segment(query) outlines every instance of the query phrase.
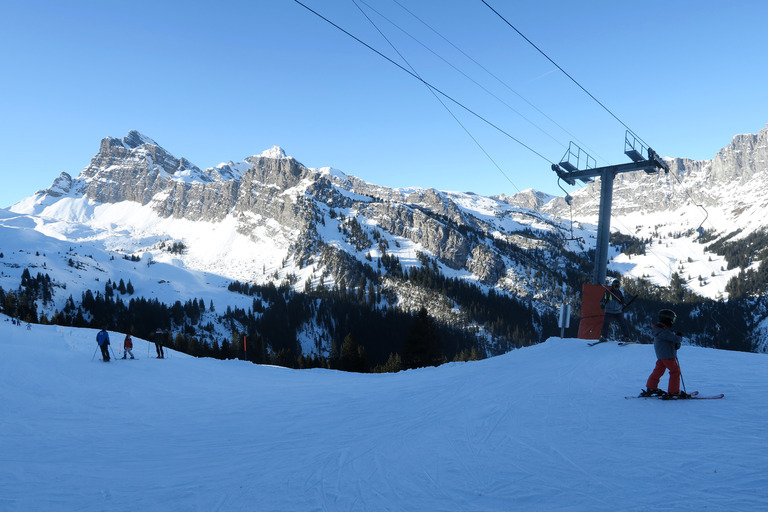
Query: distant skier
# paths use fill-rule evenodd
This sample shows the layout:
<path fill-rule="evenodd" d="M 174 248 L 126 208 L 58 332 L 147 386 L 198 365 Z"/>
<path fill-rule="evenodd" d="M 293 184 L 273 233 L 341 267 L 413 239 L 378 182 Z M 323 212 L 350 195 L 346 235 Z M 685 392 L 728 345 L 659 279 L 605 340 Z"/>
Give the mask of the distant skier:
<path fill-rule="evenodd" d="M 126 359 L 126 355 L 130 355 L 130 359 L 135 359 L 133 353 L 132 355 L 132 350 L 133 346 L 132 339 L 130 334 L 126 334 L 123 345 L 124 351 L 123 359 Z"/>
<path fill-rule="evenodd" d="M 163 331 L 158 328 L 155 332 L 154 337 L 154 341 L 156 348 L 157 358 L 164 358 L 164 355 L 162 343 L 164 335 Z"/>
<path fill-rule="evenodd" d="M 108 332 L 106 331 L 106 327 L 97 334 L 96 339 L 102 353 L 102 359 L 105 363 L 110 361 L 109 349 L 109 345 L 110 345 Z"/>
<path fill-rule="evenodd" d="M 612 283 L 611 288 L 606 290 L 600 302 L 600 306 L 604 311 L 604 318 L 599 341 L 607 341 L 607 337 L 609 332 L 611 323 L 617 322 L 621 328 L 624 339 L 626 342 L 632 341 L 630 334 L 623 312 L 625 302 L 619 279 L 615 279 Z"/>
<path fill-rule="evenodd" d="M 667 309 L 659 311 L 657 324 L 652 325 L 651 329 L 654 340 L 654 347 L 657 358 L 655 367 L 647 381 L 646 388 L 639 396 L 661 396 L 673 398 L 691 398 L 688 394 L 680 390 L 680 381 L 681 373 L 676 354 L 681 345 L 682 334 L 670 331 L 676 319 L 676 315 L 674 311 Z M 658 388 L 659 382 L 666 370 L 669 370 L 668 394 Z"/>

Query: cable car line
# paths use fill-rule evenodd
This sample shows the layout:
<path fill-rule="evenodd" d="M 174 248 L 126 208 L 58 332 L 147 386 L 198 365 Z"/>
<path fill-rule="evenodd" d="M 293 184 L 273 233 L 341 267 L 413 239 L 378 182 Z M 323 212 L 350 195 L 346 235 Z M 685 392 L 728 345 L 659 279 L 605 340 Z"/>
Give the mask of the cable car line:
<path fill-rule="evenodd" d="M 597 156 L 606 162 L 606 160 L 585 144 L 579 138 L 557 122 L 509 85 L 503 80 L 443 35 L 397 0 L 391 0 L 430 30 L 446 42 L 502 85 L 552 123 L 577 142 Z"/>
<path fill-rule="evenodd" d="M 363 4 L 413 40 L 429 52 L 459 73 L 473 83 L 478 87 L 497 100 L 505 106 L 530 124 L 557 144 L 567 149 L 566 145 L 557 139 L 551 134 L 527 117 L 504 100 L 481 84 L 449 61 L 427 46 L 394 22 L 363 0 L 358 0 Z M 444 39 L 455 48 L 460 51 L 462 51 L 452 43 L 438 33 Z M 423 23 L 424 22 L 414 15 L 415 18 Z M 518 94 L 519 98 L 526 99 Z M 535 108 L 529 101 L 528 104 Z M 471 58 L 463 52 L 466 57 Z M 515 94 L 517 94 L 514 90 L 510 88 Z M 543 114 L 540 110 L 539 112 Z"/>
<path fill-rule="evenodd" d="M 491 162 L 515 189 L 518 193 L 522 193 L 519 188 L 503 170 L 482 145 L 472 134 L 469 130 L 459 119 L 432 88 L 426 87 L 429 91 L 459 125 Z M 355 5 L 406 64 L 411 70 L 415 74 L 421 79 L 421 76 L 404 56 L 358 4 L 356 0 L 351 0 Z M 396 27 L 402 29 L 382 15 L 363 0 L 359 1 Z M 535 203 L 532 209 L 537 210 Z"/>
<path fill-rule="evenodd" d="M 358 42 L 380 56 L 421 82 L 431 89 L 495 129 L 550 164 L 555 165 L 551 160 L 495 124 L 433 85 L 384 54 L 374 48 L 335 23 L 298 0 L 293 1 L 298 4 Z"/>
<path fill-rule="evenodd" d="M 518 193 L 522 193 L 519 188 L 503 170 L 500 166 L 491 156 L 483 146 L 472 134 L 469 130 L 458 118 L 448 106 L 432 88 L 426 87 L 429 91 L 459 125 L 498 170 L 517 191 Z M 351 0 L 355 5 L 406 64 L 411 70 L 416 75 L 421 79 L 420 75 L 405 57 L 386 36 L 358 4 L 356 0 Z M 534 216 L 544 223 L 545 222 L 541 215 L 536 204 L 534 202 L 531 207 L 538 215 Z M 359 0 L 364 4 L 385 19 L 379 12 L 371 8 L 365 1 Z"/>
<path fill-rule="evenodd" d="M 576 80 L 551 58 L 542 50 L 537 46 L 513 25 L 508 20 L 489 4 L 485 0 L 481 0 L 484 4 L 511 28 L 516 32 L 556 67 L 589 96 L 596 102 L 607 112 L 630 132 L 647 147 L 649 146 L 627 125 L 623 121 Z"/>

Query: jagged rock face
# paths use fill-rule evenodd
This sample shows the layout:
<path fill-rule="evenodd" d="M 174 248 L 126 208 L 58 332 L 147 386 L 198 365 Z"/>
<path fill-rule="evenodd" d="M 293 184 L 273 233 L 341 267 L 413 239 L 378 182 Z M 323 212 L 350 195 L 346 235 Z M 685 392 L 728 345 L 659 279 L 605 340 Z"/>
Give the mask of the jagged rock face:
<path fill-rule="evenodd" d="M 63 172 L 54 182 L 50 188 L 46 192 L 52 197 L 60 197 L 69 193 L 71 189 L 72 184 L 72 180 L 71 176 L 67 172 Z"/>
<path fill-rule="evenodd" d="M 488 249 L 488 247 L 483 245 L 476 245 L 472 251 L 471 257 L 466 263 L 466 267 L 483 282 L 492 285 L 498 282 L 505 273 L 506 267 L 498 254 Z"/>
<path fill-rule="evenodd" d="M 314 181 L 314 177 L 310 176 L 310 172 L 293 159 L 282 159 L 278 160 L 259 157 L 250 157 L 247 161 L 254 166 L 244 174 L 240 182 L 240 192 L 232 210 L 237 213 L 250 213 L 273 219 L 286 228 L 295 229 L 303 227 L 302 219 L 297 210 L 297 194 L 289 192 L 296 187 L 301 187 L 303 180 Z"/>
<path fill-rule="evenodd" d="M 229 213 L 238 196 L 240 187 L 236 181 L 205 183 L 189 183 L 167 180 L 163 191 L 156 196 L 152 202 L 154 210 L 161 216 L 170 216 L 195 221 L 205 220 L 210 221 L 219 221 L 225 218 Z"/>
<path fill-rule="evenodd" d="M 469 240 L 454 229 L 439 221 L 434 217 L 420 210 L 400 204 L 384 203 L 375 203 L 366 208 L 365 213 L 375 220 L 381 228 L 397 236 L 409 239 L 422 246 L 450 268 L 457 269 L 463 268 L 472 248 Z"/>
<path fill-rule="evenodd" d="M 177 159 L 151 140 L 132 130 L 123 140 L 109 137 L 102 140 L 99 152 L 77 179 L 85 183 L 84 192 L 87 197 L 100 203 L 114 203 L 122 201 L 134 201 L 143 204 L 151 203 L 154 210 L 162 217 L 170 216 L 195 221 L 220 221 L 230 214 L 249 214 L 250 219 L 273 219 L 289 229 L 295 229 L 304 225 L 297 216 L 295 199 L 286 192 L 308 178 L 309 171 L 291 158 L 278 158 L 251 157 L 245 160 L 252 167 L 240 176 L 228 165 L 204 173 L 183 158 Z M 173 179 L 180 173 L 185 173 L 194 179 Z M 240 231 L 247 233 L 252 226 L 246 221 Z M 61 188 L 61 182 L 55 188 Z"/>
<path fill-rule="evenodd" d="M 122 140 L 110 137 L 105 138 L 101 142 L 99 153 L 93 158 L 89 166 L 84 169 L 78 177 L 85 185 L 84 192 L 86 196 L 95 201 L 105 203 L 111 203 L 123 201 L 134 201 L 145 205 L 157 194 L 162 192 L 168 187 L 171 175 L 185 168 L 181 165 L 189 162 L 177 159 L 133 130 Z M 200 174 L 199 169 L 191 165 L 190 170 Z"/>
<path fill-rule="evenodd" d="M 764 175 L 768 167 L 768 127 L 757 134 L 745 134 L 735 136 L 727 147 L 720 151 L 712 161 L 711 174 L 713 181 L 739 186 L 751 181 L 757 176 Z"/>

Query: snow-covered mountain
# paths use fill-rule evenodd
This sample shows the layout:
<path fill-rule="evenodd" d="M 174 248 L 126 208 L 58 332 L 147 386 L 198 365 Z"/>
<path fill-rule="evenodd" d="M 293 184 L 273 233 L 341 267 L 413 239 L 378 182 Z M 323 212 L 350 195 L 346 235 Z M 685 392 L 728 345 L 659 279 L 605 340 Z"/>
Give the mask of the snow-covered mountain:
<path fill-rule="evenodd" d="M 182 158 L 177 159 L 144 135 L 132 131 L 123 139 L 105 138 L 90 165 L 74 178 L 64 172 L 52 186 L 10 207 L 5 225 L 25 224 L 50 238 L 79 246 L 99 262 L 103 279 L 119 280 L 126 267 L 141 268 L 134 259 L 173 266 L 173 272 L 200 273 L 172 290 L 182 302 L 202 296 L 207 305 L 211 291 L 196 284 L 225 280 L 264 285 L 272 283 L 300 291 L 331 290 L 372 298 L 368 304 L 375 309 L 414 312 L 422 308 L 457 329 L 477 333 L 475 344 L 487 355 L 509 349 L 509 342 L 517 345 L 540 341 L 545 323 L 527 301 L 540 300 L 545 310 L 570 290 L 566 273 L 580 266 L 561 256 L 561 225 L 534 210 L 514 204 L 516 198 L 494 199 L 467 193 L 443 192 L 432 189 L 390 189 L 370 184 L 331 168 L 309 169 L 277 147 L 239 162 L 230 162 L 202 171 Z M 512 325 L 491 326 L 498 314 L 487 313 L 485 319 L 472 312 L 471 298 L 445 297 L 443 283 L 425 284 L 410 278 L 411 269 L 422 269 L 467 288 L 508 291 L 507 300 L 524 312 L 528 326 L 511 341 Z M 331 353 L 333 336 L 307 323 L 300 334 L 303 352 Z M 105 286 L 86 276 L 89 261 L 83 262 L 76 280 L 94 291 Z M 61 309 L 69 293 L 57 293 L 47 309 Z M 554 290 L 545 284 L 553 280 L 565 283 Z M 154 275 L 168 289 L 173 280 Z M 155 296 L 145 288 L 136 294 Z M 64 283 L 75 277 L 63 275 L 60 279 Z M 25 265 L 20 261 L 12 262 L 21 270 Z M 130 259 L 115 266 L 108 262 Z M 75 285 L 75 303 L 81 290 Z"/>
<path fill-rule="evenodd" d="M 665 510 L 759 511 L 767 508 L 766 408 L 759 406 L 768 382 L 765 355 L 730 352 L 686 346 L 678 353 L 688 391 L 725 394 L 725 399 L 688 401 L 624 400 L 641 390 L 656 358 L 648 345 L 586 347 L 585 340 L 557 339 L 486 360 L 382 375 L 358 374 L 317 369 L 301 371 L 242 362 L 187 357 L 171 350 L 165 360 L 146 357 L 151 344 L 134 337 L 136 361 L 98 362 L 94 330 L 55 326 L 14 326 L 0 314 L 0 402 L 3 434 L 0 455 L 0 509 L 8 512 L 222 510 L 232 511 L 381 510 L 414 511 L 586 511 L 599 512 Z M 123 333 L 111 331 L 112 347 L 118 356 Z"/>
<path fill-rule="evenodd" d="M 600 183 L 573 192 L 573 209 L 561 199 L 530 190 L 507 198 L 428 189 L 392 189 L 371 184 L 332 168 L 309 169 L 277 147 L 244 159 L 201 170 L 183 158 L 175 158 L 149 137 L 133 131 L 122 139 L 105 137 L 95 158 L 76 178 L 64 172 L 51 186 L 16 204 L 0 215 L 4 256 L 0 287 L 16 290 L 24 269 L 53 276 L 53 296 L 40 307 L 47 318 L 64 308 L 70 297 L 76 305 L 87 290 L 112 294 L 104 285 L 130 280 L 136 296 L 155 298 L 169 305 L 177 301 L 213 304 L 219 314 L 207 310 L 208 334 L 196 331 L 203 339 L 234 338 L 234 330 L 248 331 L 244 317 L 275 305 L 264 293 L 244 294 L 232 281 L 306 293 L 318 299 L 352 299 L 376 312 L 425 310 L 439 323 L 470 335 L 485 356 L 542 340 L 555 329 L 554 311 L 562 302 L 578 303 L 581 284 L 589 280 Z M 755 312 L 739 335 L 751 347 L 764 350 L 766 306 L 755 297 L 761 262 L 768 257 L 759 250 L 765 232 L 766 182 L 766 129 L 755 135 L 739 135 L 710 162 L 672 159 L 669 175 L 622 174 L 616 180 L 612 226 L 616 232 L 610 269 L 627 277 L 626 285 L 656 300 L 667 300 L 646 286 L 670 287 L 681 302 L 695 295 L 723 300 L 736 290 Z M 337 317 L 322 325 L 317 313 L 308 312 L 293 330 L 301 353 L 330 354 L 346 335 L 327 325 L 340 325 Z M 692 305 L 690 317 L 720 313 Z M 752 288 L 733 287 L 733 279 L 741 276 Z M 714 335 L 697 325 L 703 345 Z M 648 320 L 644 309 L 636 314 L 638 323 Z M 225 320 L 220 313 L 228 307 L 235 312 Z M 133 297 L 120 292 L 118 299 L 127 302 Z M 735 258 L 733 250 L 748 255 Z"/>

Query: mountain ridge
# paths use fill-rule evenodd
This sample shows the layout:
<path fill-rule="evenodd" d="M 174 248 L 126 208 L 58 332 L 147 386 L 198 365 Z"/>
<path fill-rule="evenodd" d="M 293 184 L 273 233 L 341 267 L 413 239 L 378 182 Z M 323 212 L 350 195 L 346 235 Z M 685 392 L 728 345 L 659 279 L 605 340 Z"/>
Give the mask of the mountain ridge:
<path fill-rule="evenodd" d="M 238 162 L 229 161 L 203 171 L 183 158 L 176 158 L 147 136 L 133 130 L 124 139 L 103 138 L 97 154 L 75 179 L 63 172 L 50 187 L 12 206 L 9 211 L 37 219 L 37 229 L 74 243 L 95 242 L 125 257 L 145 254 L 157 261 L 256 285 L 281 282 L 298 291 L 337 289 L 381 296 L 380 304 L 414 313 L 423 306 L 435 317 L 479 330 L 485 354 L 498 353 L 509 335 L 491 327 L 494 320 L 473 318 L 470 305 L 443 298 L 440 291 L 404 284 L 420 269 L 478 287 L 486 294 L 501 294 L 544 315 L 531 324 L 539 340 L 552 325 L 555 311 L 564 301 L 578 304 L 581 283 L 589 279 L 590 251 L 594 246 L 597 181 L 573 193 L 573 207 L 560 198 L 529 190 L 510 196 L 483 197 L 475 194 L 418 188 L 392 189 L 372 184 L 331 168 L 309 169 L 276 146 Z M 610 270 L 660 286 L 669 286 L 676 274 L 699 272 L 681 279 L 688 292 L 723 299 L 727 283 L 742 271 L 757 268 L 758 259 L 745 267 L 727 268 L 723 257 L 698 241 L 694 229 L 708 219 L 720 226 L 763 206 L 765 199 L 749 194 L 729 195 L 720 188 L 727 177 L 744 185 L 765 175 L 761 162 L 768 128 L 753 136 L 737 136 L 711 161 L 671 160 L 671 174 L 619 176 L 616 181 L 613 225 L 624 240 L 612 247 Z M 708 242 L 736 241 L 764 228 L 764 218 L 734 224 L 742 232 L 706 226 Z M 642 254 L 624 253 L 627 242 L 643 246 Z M 330 352 L 332 343 L 326 333 L 322 350 Z M 728 166 L 748 165 L 742 174 Z M 747 157 L 735 155 L 747 151 L 757 152 Z M 180 248 L 169 255 L 167 247 Z M 656 259 L 667 261 L 661 269 Z"/>

